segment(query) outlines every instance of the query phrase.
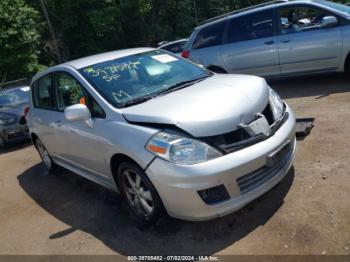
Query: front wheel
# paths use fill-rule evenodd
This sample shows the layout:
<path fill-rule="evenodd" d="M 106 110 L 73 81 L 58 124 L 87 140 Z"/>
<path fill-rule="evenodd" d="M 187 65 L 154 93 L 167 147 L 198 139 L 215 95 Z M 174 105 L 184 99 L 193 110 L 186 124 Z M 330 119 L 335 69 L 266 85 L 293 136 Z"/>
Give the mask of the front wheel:
<path fill-rule="evenodd" d="M 131 162 L 124 162 L 119 166 L 118 171 L 118 182 L 121 193 L 127 202 L 128 206 L 132 213 L 140 224 L 149 224 L 158 220 L 164 213 L 164 208 L 161 200 L 157 192 L 152 184 L 142 169 L 135 164 Z"/>
<path fill-rule="evenodd" d="M 345 75 L 349 77 L 350 77 L 350 54 L 346 61 L 345 66 Z"/>
<path fill-rule="evenodd" d="M 55 165 L 53 162 L 51 157 L 49 153 L 43 144 L 40 139 L 37 139 L 35 144 L 41 158 L 44 164 L 48 171 L 52 171 L 55 167 Z"/>

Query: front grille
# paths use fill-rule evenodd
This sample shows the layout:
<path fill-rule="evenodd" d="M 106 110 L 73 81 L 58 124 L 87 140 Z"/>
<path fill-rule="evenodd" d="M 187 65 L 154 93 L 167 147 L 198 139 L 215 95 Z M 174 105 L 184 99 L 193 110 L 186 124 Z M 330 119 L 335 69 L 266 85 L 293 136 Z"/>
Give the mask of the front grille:
<path fill-rule="evenodd" d="M 292 153 L 292 148 L 290 144 L 289 144 L 279 152 L 279 161 L 270 167 L 266 165 L 254 171 L 243 176 L 238 178 L 236 181 L 242 194 L 245 194 L 249 192 L 263 184 L 278 174 L 278 173 L 288 161 Z"/>
<path fill-rule="evenodd" d="M 289 113 L 285 112 L 283 117 L 279 120 L 275 122 L 270 104 L 269 102 L 268 104 L 262 113 L 271 127 L 271 133 L 269 137 L 263 134 L 260 134 L 256 136 L 251 137 L 243 128 L 239 128 L 236 130 L 228 133 L 215 136 L 207 137 L 203 137 L 200 139 L 225 153 L 231 153 L 247 147 L 253 145 L 266 139 L 274 134 L 279 128 L 288 118 L 288 114 Z"/>

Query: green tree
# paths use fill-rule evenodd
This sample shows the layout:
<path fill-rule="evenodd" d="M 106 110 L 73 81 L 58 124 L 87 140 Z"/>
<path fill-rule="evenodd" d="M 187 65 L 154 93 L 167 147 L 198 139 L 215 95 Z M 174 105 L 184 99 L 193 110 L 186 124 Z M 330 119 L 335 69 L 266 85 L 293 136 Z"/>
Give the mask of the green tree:
<path fill-rule="evenodd" d="M 40 68 L 38 61 L 39 52 L 38 48 L 40 44 L 40 34 L 38 29 L 39 25 L 39 16 L 37 11 L 30 7 L 22 0 L 1 0 L 0 3 L 0 81 L 12 80 L 24 77 L 30 76 Z"/>

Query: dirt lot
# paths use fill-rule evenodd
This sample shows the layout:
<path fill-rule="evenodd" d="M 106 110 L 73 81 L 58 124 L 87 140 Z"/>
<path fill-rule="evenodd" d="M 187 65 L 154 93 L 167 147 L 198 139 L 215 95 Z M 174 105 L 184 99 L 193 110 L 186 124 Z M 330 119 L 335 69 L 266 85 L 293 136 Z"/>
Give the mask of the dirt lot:
<path fill-rule="evenodd" d="M 142 254 L 329 254 L 350 254 L 350 91 L 350 81 L 340 75 L 325 76 L 279 81 L 271 84 L 292 107 L 298 117 L 316 117 L 316 123 L 311 135 L 302 141 L 298 141 L 297 155 L 294 167 L 282 183 L 262 197 L 236 213 L 214 221 L 199 223 L 186 222 L 164 217 L 157 225 L 147 229 L 138 229 L 130 219 L 124 205 L 114 193 L 95 185 L 64 170 L 60 170 L 53 174 L 47 174 L 33 146 L 29 145 L 14 147 L 0 152 L 0 254 L 116 254 L 129 255 Z"/>

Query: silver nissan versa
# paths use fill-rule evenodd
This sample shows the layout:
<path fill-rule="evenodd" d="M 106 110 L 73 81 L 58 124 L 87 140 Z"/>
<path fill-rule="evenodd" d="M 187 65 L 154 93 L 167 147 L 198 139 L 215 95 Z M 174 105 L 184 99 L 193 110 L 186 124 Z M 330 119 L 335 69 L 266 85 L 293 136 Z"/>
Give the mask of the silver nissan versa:
<path fill-rule="evenodd" d="M 31 83 L 31 106 L 28 117 L 31 137 L 44 163 L 49 170 L 59 165 L 95 182 L 122 194 L 134 216 L 142 222 L 152 222 L 166 212 L 173 217 L 188 220 L 208 220 L 228 214 L 242 207 L 266 192 L 282 180 L 292 165 L 295 152 L 295 119 L 292 111 L 267 84 L 264 79 L 252 76 L 215 74 L 188 61 L 165 51 L 148 48 L 138 48 L 105 53 L 61 64 L 36 75 Z"/>

